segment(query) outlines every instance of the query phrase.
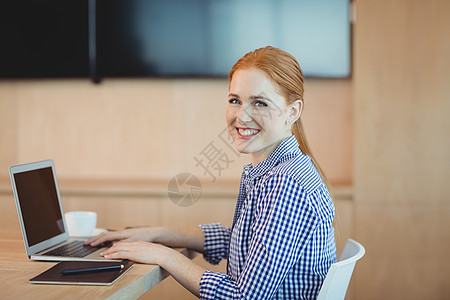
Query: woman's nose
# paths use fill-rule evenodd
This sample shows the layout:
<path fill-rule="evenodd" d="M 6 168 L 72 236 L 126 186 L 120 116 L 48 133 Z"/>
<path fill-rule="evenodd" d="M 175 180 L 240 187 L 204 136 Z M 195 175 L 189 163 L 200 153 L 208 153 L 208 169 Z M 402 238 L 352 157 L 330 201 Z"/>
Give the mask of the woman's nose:
<path fill-rule="evenodd" d="M 238 121 L 241 123 L 247 123 L 251 121 L 252 119 L 252 111 L 251 107 L 242 105 L 239 110 L 237 116 Z"/>

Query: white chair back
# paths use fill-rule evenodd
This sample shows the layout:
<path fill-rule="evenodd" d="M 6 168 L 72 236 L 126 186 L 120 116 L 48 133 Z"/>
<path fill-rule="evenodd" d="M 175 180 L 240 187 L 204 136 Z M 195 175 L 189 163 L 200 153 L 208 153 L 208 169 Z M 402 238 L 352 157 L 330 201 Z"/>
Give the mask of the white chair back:
<path fill-rule="evenodd" d="M 351 239 L 348 239 L 338 262 L 332 264 L 323 283 L 317 299 L 320 300 L 344 300 L 349 283 L 357 260 L 364 256 L 365 250 L 361 244 Z"/>

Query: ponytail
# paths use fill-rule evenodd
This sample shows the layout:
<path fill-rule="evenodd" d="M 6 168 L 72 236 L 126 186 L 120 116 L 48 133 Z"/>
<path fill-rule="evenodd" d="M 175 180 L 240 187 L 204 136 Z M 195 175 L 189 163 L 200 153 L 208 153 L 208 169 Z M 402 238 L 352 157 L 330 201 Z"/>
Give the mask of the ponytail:
<path fill-rule="evenodd" d="M 293 124 L 292 129 L 292 131 L 299 145 L 300 150 L 306 155 L 310 157 L 310 158 L 320 175 L 322 180 L 327 187 L 329 188 L 329 182 L 322 169 L 314 157 L 307 141 L 306 137 L 301 120 L 300 118 Z"/>

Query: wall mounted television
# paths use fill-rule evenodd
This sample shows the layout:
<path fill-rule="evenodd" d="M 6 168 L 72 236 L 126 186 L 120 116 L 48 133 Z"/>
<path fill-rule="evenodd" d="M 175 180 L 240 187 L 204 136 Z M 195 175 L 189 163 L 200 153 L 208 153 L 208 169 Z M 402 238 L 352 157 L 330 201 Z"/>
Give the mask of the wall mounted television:
<path fill-rule="evenodd" d="M 89 77 L 88 52 L 88 11 L 87 0 L 82 1 L 72 0 L 41 0 L 37 1 L 29 0 L 2 0 L 0 6 L 0 78 L 48 78 L 71 77 Z"/>
<path fill-rule="evenodd" d="M 110 77 L 225 77 L 234 62 L 247 52 L 266 45 L 271 45 L 282 48 L 296 56 L 306 77 L 342 78 L 350 76 L 351 62 L 350 31 L 350 0 L 116 0 L 6 0 L 6 9 L 2 10 L 0 21 L 0 34 L 4 42 L 0 50 L 0 78 L 33 78 L 92 77 L 95 81 Z"/>

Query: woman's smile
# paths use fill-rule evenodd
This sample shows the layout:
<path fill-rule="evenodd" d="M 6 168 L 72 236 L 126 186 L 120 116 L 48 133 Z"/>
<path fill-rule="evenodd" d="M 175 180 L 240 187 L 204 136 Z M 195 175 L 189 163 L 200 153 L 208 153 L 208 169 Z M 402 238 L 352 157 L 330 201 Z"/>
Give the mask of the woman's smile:
<path fill-rule="evenodd" d="M 260 131 L 260 130 L 249 128 L 244 128 L 238 127 L 236 128 L 238 135 L 238 137 L 241 139 L 249 139 L 257 135 Z"/>

